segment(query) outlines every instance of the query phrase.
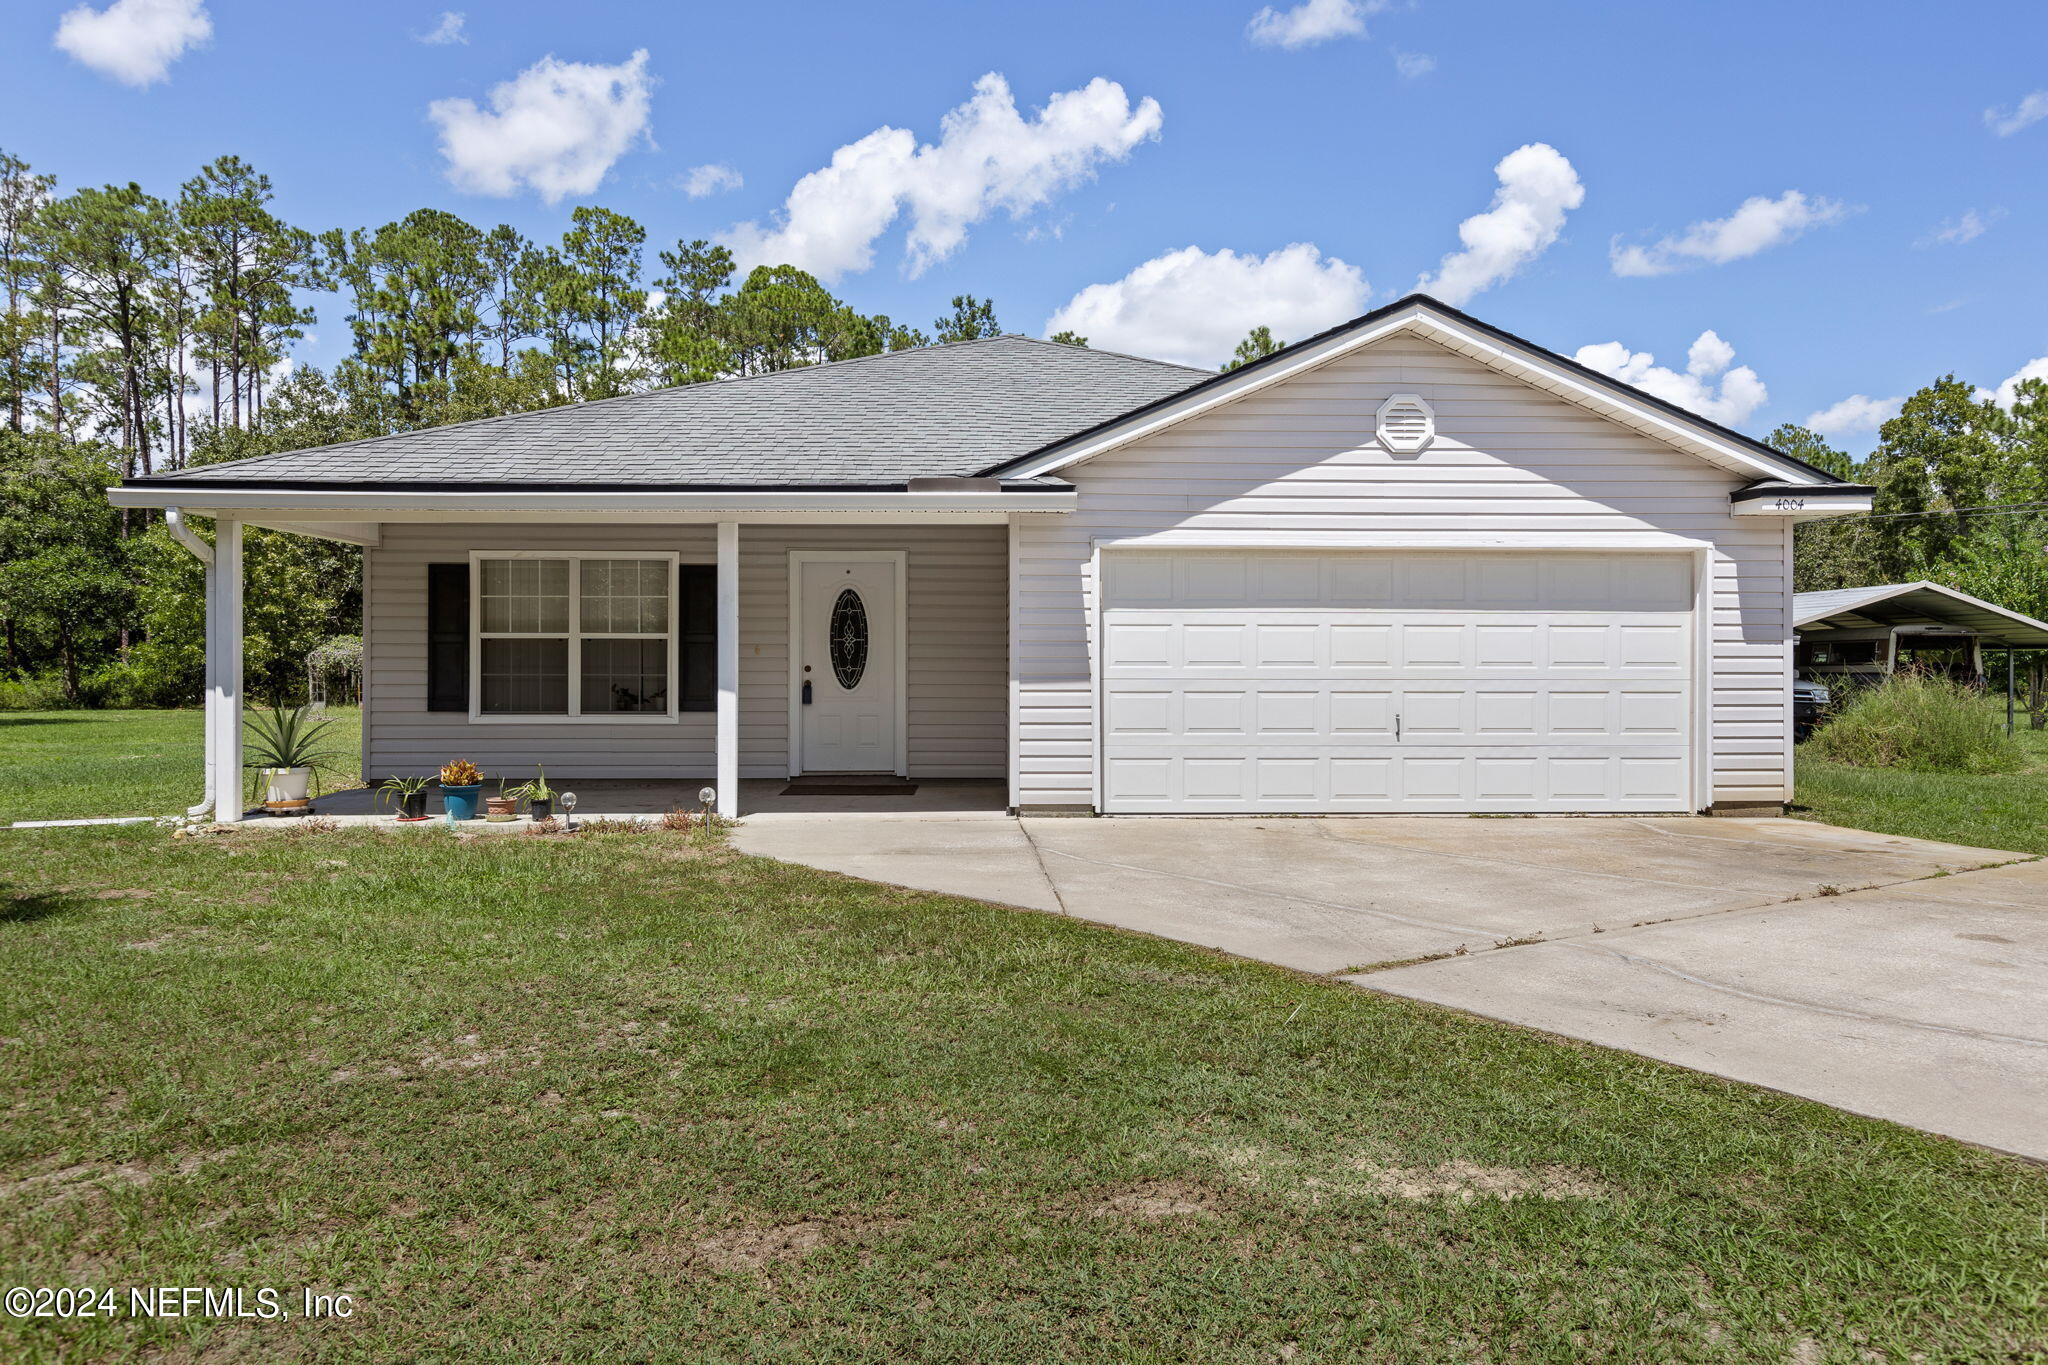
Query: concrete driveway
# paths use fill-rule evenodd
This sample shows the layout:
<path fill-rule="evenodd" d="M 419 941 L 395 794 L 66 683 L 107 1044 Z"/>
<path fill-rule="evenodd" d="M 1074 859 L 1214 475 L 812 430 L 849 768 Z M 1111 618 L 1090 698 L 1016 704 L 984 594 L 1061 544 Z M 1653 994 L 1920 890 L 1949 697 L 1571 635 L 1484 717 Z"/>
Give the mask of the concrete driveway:
<path fill-rule="evenodd" d="M 1619 1048 L 2048 1160 L 2048 862 L 2013 862 L 2017 855 L 1786 820 L 1373 818 L 1032 820 L 848 814 L 751 816 L 736 833 L 741 849 L 885 882 L 976 897 L 1152 933 Z"/>

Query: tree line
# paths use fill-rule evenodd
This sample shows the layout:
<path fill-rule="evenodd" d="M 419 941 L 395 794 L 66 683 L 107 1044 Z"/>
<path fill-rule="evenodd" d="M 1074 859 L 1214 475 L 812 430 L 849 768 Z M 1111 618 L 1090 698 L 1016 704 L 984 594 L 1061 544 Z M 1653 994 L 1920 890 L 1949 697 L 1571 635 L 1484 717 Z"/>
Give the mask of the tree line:
<path fill-rule="evenodd" d="M 599 206 L 577 207 L 554 243 L 428 208 L 374 228 L 310 230 L 280 218 L 270 178 L 232 155 L 207 164 L 168 197 L 129 183 L 61 192 L 54 178 L 1 151 L 0 158 L 0 705 L 184 704 L 196 699 L 203 666 L 201 572 L 152 515 L 110 508 L 104 490 L 125 477 L 534 409 L 1000 334 L 993 302 L 963 294 L 927 330 L 857 308 L 793 265 L 760 266 L 742 275 L 727 248 L 696 238 L 653 249 L 640 222 Z M 1790 455 L 1877 486 L 1877 516 L 1816 522 L 1798 530 L 1796 581 L 1801 590 L 1930 577 L 2037 617 L 2048 609 L 2048 385 L 2031 380 L 2002 408 L 1950 374 L 1914 394 L 1861 459 L 1798 427 L 1781 427 L 1768 439 Z M 251 691 L 286 698 L 302 689 L 304 657 L 323 641 L 360 631 L 360 553 L 347 546 L 251 529 L 245 551 L 252 583 L 245 650 Z M 290 362 L 323 300 L 349 332 L 349 353 L 327 369 Z M 1258 326 L 1223 367 L 1231 370 L 1281 349 L 1282 341 Z"/>
<path fill-rule="evenodd" d="M 508 224 L 485 228 L 432 208 L 374 228 L 308 230 L 278 216 L 271 179 L 231 155 L 209 163 L 168 198 L 129 183 L 60 193 L 55 179 L 0 151 L 0 680 L 0 705 L 105 703 L 178 704 L 195 698 L 203 669 L 201 573 L 150 514 L 112 510 L 104 490 L 120 478 L 636 392 L 1000 334 L 993 302 L 964 294 L 927 331 L 881 314 L 864 314 L 795 266 L 763 266 L 740 276 L 729 250 L 704 240 L 681 240 L 648 256 L 645 227 L 605 207 L 577 207 L 558 242 L 535 242 Z M 323 640 L 360 631 L 360 555 L 351 548 L 251 529 L 244 554 L 265 592 L 250 595 L 246 659 L 252 692 L 288 696 L 300 688 L 303 657 Z M 289 363 L 292 348 L 318 320 L 312 299 L 331 295 L 350 334 L 349 354 L 328 369 Z"/>
<path fill-rule="evenodd" d="M 1875 486 L 1873 515 L 1822 520 L 1802 525 L 1795 532 L 1795 586 L 1800 592 L 1930 579 L 2032 617 L 2048 619 L 2048 382 L 2023 380 L 2006 406 L 1949 373 L 1909 396 L 1898 415 L 1880 426 L 1874 447 L 1858 459 L 1801 426 L 1781 426 L 1768 439 L 1773 447 L 1845 478 Z"/>

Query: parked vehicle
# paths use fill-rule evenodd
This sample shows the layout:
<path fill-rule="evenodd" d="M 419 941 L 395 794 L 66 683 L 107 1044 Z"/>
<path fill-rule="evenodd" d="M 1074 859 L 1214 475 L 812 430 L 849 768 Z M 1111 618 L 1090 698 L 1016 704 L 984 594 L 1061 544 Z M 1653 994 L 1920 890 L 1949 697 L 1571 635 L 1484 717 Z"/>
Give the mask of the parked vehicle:
<path fill-rule="evenodd" d="M 1805 741 L 1819 725 L 1832 701 L 1830 690 L 1826 686 L 1813 681 L 1801 679 L 1793 683 L 1793 716 L 1795 741 Z"/>

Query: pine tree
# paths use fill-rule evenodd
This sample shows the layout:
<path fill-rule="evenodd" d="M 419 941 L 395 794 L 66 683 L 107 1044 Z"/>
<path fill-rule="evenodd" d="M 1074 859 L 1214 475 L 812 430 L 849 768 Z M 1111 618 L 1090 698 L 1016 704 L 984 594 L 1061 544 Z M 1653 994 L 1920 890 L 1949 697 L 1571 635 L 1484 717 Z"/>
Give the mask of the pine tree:
<path fill-rule="evenodd" d="M 30 399 L 38 386 L 37 350 L 46 329 L 35 305 L 40 266 L 28 248 L 29 227 L 37 212 L 48 203 L 55 184 L 55 177 L 33 173 L 28 163 L 0 150 L 0 289 L 5 295 L 5 314 L 0 316 L 0 403 L 6 406 L 9 428 L 18 433 L 25 429 Z"/>
<path fill-rule="evenodd" d="M 952 313 L 935 320 L 933 325 L 937 342 L 948 343 L 980 339 L 1002 335 L 992 300 L 980 299 L 972 295 L 958 295 L 951 300 Z"/>
<path fill-rule="evenodd" d="M 1232 359 L 1221 367 L 1223 372 L 1229 372 L 1282 349 L 1284 344 L 1276 339 L 1266 325 L 1255 326 L 1236 347 Z"/>

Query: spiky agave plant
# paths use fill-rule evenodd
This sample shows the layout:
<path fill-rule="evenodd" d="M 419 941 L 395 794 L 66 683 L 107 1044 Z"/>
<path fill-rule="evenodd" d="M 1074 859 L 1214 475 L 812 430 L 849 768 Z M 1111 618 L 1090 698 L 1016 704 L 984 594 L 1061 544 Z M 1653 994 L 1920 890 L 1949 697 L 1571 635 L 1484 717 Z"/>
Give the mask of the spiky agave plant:
<path fill-rule="evenodd" d="M 250 712 L 245 720 L 244 767 L 253 770 L 307 768 L 317 775 L 324 770 L 330 770 L 341 755 L 339 751 L 323 747 L 325 730 L 332 720 L 313 716 L 309 705 L 289 709 L 273 706 Z M 252 789 L 261 779 L 252 776 Z"/>

